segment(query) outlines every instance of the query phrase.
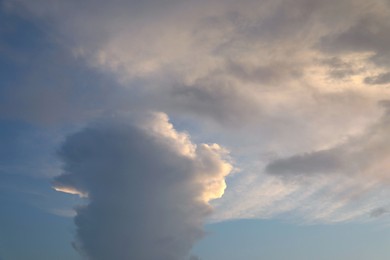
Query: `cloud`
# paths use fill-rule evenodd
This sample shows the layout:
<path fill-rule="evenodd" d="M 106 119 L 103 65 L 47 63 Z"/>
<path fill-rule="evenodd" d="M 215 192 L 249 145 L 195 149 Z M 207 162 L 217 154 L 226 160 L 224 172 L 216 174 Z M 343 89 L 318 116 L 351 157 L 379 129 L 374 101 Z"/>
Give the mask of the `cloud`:
<path fill-rule="evenodd" d="M 388 209 L 381 207 L 382 208 L 377 208 L 371 211 L 370 216 L 374 218 L 380 217 L 388 213 L 389 212 Z"/>
<path fill-rule="evenodd" d="M 4 0 L 8 10 L 36 22 L 49 35 L 54 35 L 63 52 L 58 59 L 55 55 L 47 55 L 37 63 L 46 65 L 41 69 L 37 66 L 36 77 L 25 77 L 4 94 L 11 100 L 0 105 L 8 116 L 34 121 L 82 122 L 123 111 L 162 110 L 188 127 L 195 140 L 212 140 L 229 147 L 243 171 L 230 181 L 224 198 L 217 201 L 220 219 L 245 217 L 268 217 L 283 213 L 302 214 L 304 219 L 319 219 L 327 221 L 351 219 L 382 205 L 376 205 L 369 197 L 379 196 L 384 188 L 376 179 L 371 182 L 362 181 L 382 155 L 370 142 L 366 130 L 379 131 L 378 120 L 382 114 L 376 103 L 390 94 L 386 86 L 388 79 L 389 1 L 337 0 L 323 1 L 319 0 L 231 1 L 128 1 L 84 1 L 82 7 L 78 1 L 20 0 Z M 46 69 L 56 76 L 46 79 Z M 365 193 L 364 199 L 350 199 Z M 80 73 L 70 70 L 64 73 L 70 66 Z M 103 82 L 97 74 L 108 80 Z M 358 177 L 355 182 L 349 175 Z M 349 196 L 352 190 L 360 191 Z M 377 178 L 381 170 L 375 170 Z M 369 156 L 371 150 L 376 156 Z"/>
<path fill-rule="evenodd" d="M 269 174 L 282 179 L 286 184 L 282 186 L 284 190 L 292 184 L 292 192 L 287 192 L 290 197 L 295 196 L 294 192 L 306 186 L 317 186 L 313 193 L 309 193 L 304 199 L 313 203 L 322 201 L 322 206 L 312 208 L 306 214 L 307 218 L 335 221 L 343 221 L 361 217 L 367 214 L 374 216 L 380 215 L 377 209 L 387 204 L 385 191 L 390 184 L 390 179 L 388 173 L 390 157 L 390 140 L 388 135 L 390 124 L 387 101 L 383 101 L 382 105 L 385 111 L 382 118 L 374 125 L 370 127 L 361 135 L 352 137 L 345 141 L 330 148 L 273 160 L 265 166 L 265 171 Z M 308 210 L 300 207 L 295 205 L 299 210 Z"/>
<path fill-rule="evenodd" d="M 352 20 L 349 25 L 339 31 L 334 32 L 323 36 L 318 43 L 318 45 L 322 51 L 339 55 L 357 55 L 362 54 L 366 55 L 366 62 L 365 66 L 368 68 L 373 69 L 373 64 L 379 68 L 388 69 L 390 65 L 390 55 L 388 47 L 390 42 L 390 38 L 386 32 L 390 29 L 389 16 L 389 6 L 387 1 L 374 1 L 372 5 L 368 7 L 366 5 L 366 10 L 361 13 Z M 372 77 L 367 77 L 364 82 L 367 84 L 385 84 L 386 79 L 379 76 L 376 80 Z"/>
<path fill-rule="evenodd" d="M 390 139 L 387 134 L 390 129 L 390 114 L 387 107 L 387 101 L 382 101 L 383 106 L 385 106 L 385 113 L 379 122 L 368 129 L 365 132 L 329 149 L 307 153 L 302 155 L 295 155 L 288 158 L 277 159 L 266 166 L 266 171 L 271 174 L 313 174 L 317 173 L 332 174 L 348 174 L 351 176 L 364 176 L 370 178 L 380 178 L 382 181 L 387 179 L 386 174 L 386 170 L 389 166 L 388 162 L 390 153 Z"/>
<path fill-rule="evenodd" d="M 390 82 L 390 72 L 386 72 L 388 73 L 382 73 L 378 75 L 371 77 L 366 77 L 364 80 L 365 83 L 367 84 L 374 85 L 378 85 L 389 84 Z"/>
<path fill-rule="evenodd" d="M 389 39 L 388 35 L 383 32 L 388 30 L 389 22 L 385 20 L 383 16 L 373 16 L 381 14 L 368 12 L 348 29 L 338 34 L 328 36 L 323 38 L 321 42 L 325 49 L 331 50 L 337 52 L 363 52 L 368 51 L 383 52 L 387 52 Z"/>
<path fill-rule="evenodd" d="M 158 113 L 142 118 L 130 120 L 126 117 L 107 120 L 96 123 L 75 134 L 68 136 L 60 151 L 60 155 L 64 164 L 64 173 L 55 179 L 54 184 L 57 189 L 63 191 L 72 190 L 87 195 L 88 203 L 76 209 L 77 240 L 76 247 L 86 254 L 91 259 L 184 259 L 188 254 L 193 244 L 203 236 L 202 224 L 205 219 L 211 212 L 210 200 L 221 197 L 225 189 L 225 178 L 233 167 L 222 158 L 226 152 L 216 144 L 204 144 L 196 145 L 191 142 L 188 135 L 175 130 L 165 114 Z"/>
<path fill-rule="evenodd" d="M 355 75 L 361 73 L 363 69 L 358 67 L 357 68 L 355 64 L 348 62 L 347 62 L 336 56 L 328 58 L 327 58 L 321 61 L 323 64 L 328 66 L 329 67 L 329 71 L 328 73 L 331 78 L 338 79 L 345 79 Z"/>
<path fill-rule="evenodd" d="M 104 95 L 105 104 L 99 109 L 93 107 L 92 112 L 76 101 L 67 100 L 66 104 L 73 104 L 65 114 L 73 115 L 71 108 L 75 107 L 88 115 L 95 115 L 96 111 L 139 108 L 144 107 L 186 117 L 190 114 L 200 116 L 199 125 L 204 118 L 213 120 L 220 124 L 238 127 L 256 123 L 259 128 L 267 124 L 280 125 L 290 124 L 289 119 L 300 120 L 294 112 L 305 109 L 307 118 L 316 115 L 316 99 L 330 90 L 349 89 L 356 90 L 355 84 L 330 84 L 322 79 L 325 74 L 329 74 L 339 83 L 350 75 L 357 77 L 368 77 L 351 57 L 339 56 L 347 66 L 330 69 L 328 65 L 314 62 L 319 59 L 331 59 L 334 55 L 328 53 L 327 49 L 341 49 L 339 35 L 356 25 L 363 11 L 374 16 L 382 1 L 378 0 L 368 8 L 363 1 L 313 1 L 301 0 L 255 1 L 246 0 L 241 5 L 231 1 L 189 1 L 185 3 L 175 0 L 159 2 L 147 1 L 143 4 L 133 1 L 86 1 L 82 9 L 76 0 L 66 2 L 41 0 L 33 3 L 23 0 L 7 0 L 6 5 L 11 10 L 19 10 L 22 5 L 29 15 L 50 23 L 62 33 L 61 41 L 77 57 L 85 60 L 90 67 L 109 75 L 122 86 L 110 86 L 111 91 L 96 87 L 97 92 L 84 93 L 93 97 Z M 386 24 L 386 15 L 375 18 L 380 24 Z M 287 108 L 282 111 L 273 107 L 283 107 Z M 53 110 L 43 109 L 40 113 Z M 124 93 L 121 87 L 130 91 Z M 118 95 L 129 101 L 121 100 Z M 319 45 L 324 48 L 312 48 Z"/>
<path fill-rule="evenodd" d="M 339 169 L 342 163 L 336 151 L 332 150 L 328 150 L 324 151 L 317 151 L 313 153 L 309 153 L 301 155 L 297 155 L 287 158 L 274 161 L 267 165 L 266 171 L 272 174 L 280 174 L 280 175 L 292 173 L 293 174 L 309 174 L 317 172 L 331 172 Z"/>

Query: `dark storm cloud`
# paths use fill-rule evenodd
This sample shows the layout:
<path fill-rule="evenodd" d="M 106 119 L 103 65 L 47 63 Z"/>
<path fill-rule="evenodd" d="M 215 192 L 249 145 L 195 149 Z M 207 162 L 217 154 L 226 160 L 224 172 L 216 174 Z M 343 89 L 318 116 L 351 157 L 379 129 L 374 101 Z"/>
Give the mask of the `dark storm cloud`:
<path fill-rule="evenodd" d="M 221 159 L 220 148 L 216 145 L 193 145 L 185 134 L 176 132 L 163 114 L 158 114 L 140 124 L 123 120 L 111 120 L 91 126 L 78 133 L 68 137 L 60 152 L 64 165 L 64 173 L 55 180 L 55 185 L 58 190 L 69 192 L 76 191 L 87 195 L 89 201 L 87 205 L 78 208 L 75 220 L 77 227 L 77 238 L 76 247 L 91 259 L 98 260 L 120 259 L 169 260 L 181 260 L 186 258 L 193 244 L 203 236 L 202 224 L 205 218 L 212 212 L 208 200 L 221 196 L 225 187 L 224 178 L 229 172 L 231 168 L 229 164 Z"/>

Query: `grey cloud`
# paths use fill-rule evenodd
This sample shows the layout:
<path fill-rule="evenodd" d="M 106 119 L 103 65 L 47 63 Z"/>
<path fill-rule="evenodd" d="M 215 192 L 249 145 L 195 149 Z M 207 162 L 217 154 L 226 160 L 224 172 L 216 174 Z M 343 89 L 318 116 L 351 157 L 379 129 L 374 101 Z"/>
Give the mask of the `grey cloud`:
<path fill-rule="evenodd" d="M 343 163 L 340 159 L 340 157 L 335 151 L 331 150 L 326 150 L 322 151 L 318 151 L 301 155 L 297 155 L 283 159 L 279 159 L 268 164 L 266 170 L 268 173 L 280 175 L 297 174 L 330 173 L 339 170 L 340 167 L 342 167 Z"/>
<path fill-rule="evenodd" d="M 386 72 L 388 73 L 384 73 L 371 77 L 366 77 L 364 80 L 365 83 L 371 85 L 378 85 L 389 84 L 390 82 L 390 72 Z"/>
<path fill-rule="evenodd" d="M 389 100 L 383 99 L 385 100 L 380 100 L 379 103 L 380 106 L 383 107 L 383 108 L 388 115 L 390 115 L 390 100 Z"/>
<path fill-rule="evenodd" d="M 340 144 L 326 150 L 312 152 L 300 155 L 296 155 L 289 157 L 275 160 L 267 165 L 266 169 L 268 173 L 284 175 L 319 174 L 319 173 L 326 174 L 330 173 L 339 174 L 346 176 L 359 176 L 365 178 L 373 178 L 379 180 L 389 181 L 390 177 L 387 173 L 387 163 L 390 153 L 390 139 L 388 135 L 390 128 L 390 115 L 387 105 L 388 101 L 383 101 L 380 103 L 385 110 L 383 117 L 377 123 L 370 127 L 362 134 L 358 136 L 352 137 L 348 140 Z"/>
<path fill-rule="evenodd" d="M 302 77 L 303 71 L 302 73 L 300 64 L 289 64 L 284 61 L 275 61 L 271 64 L 267 64 L 262 66 L 254 67 L 256 66 L 249 66 L 245 64 L 241 64 L 230 60 L 227 62 L 226 69 L 226 73 L 234 76 L 245 82 L 246 81 L 263 84 L 264 85 L 277 85 L 289 79 L 294 79 Z"/>
<path fill-rule="evenodd" d="M 119 259 L 153 259 L 180 260 L 187 257 L 192 245 L 203 236 L 202 224 L 204 219 L 212 212 L 208 200 L 221 196 L 225 187 L 224 178 L 230 171 L 231 165 L 221 159 L 222 153 L 218 145 L 193 145 L 185 134 L 176 132 L 163 114 L 157 114 L 146 119 L 139 119 L 131 121 L 113 119 L 95 124 L 67 138 L 60 151 L 60 155 L 64 163 L 64 173 L 54 180 L 54 185 L 58 190 L 67 191 L 75 190 L 88 195 L 88 204 L 77 208 L 77 215 L 75 221 L 77 228 L 77 241 L 74 246 L 90 259 L 98 260 Z"/>
<path fill-rule="evenodd" d="M 337 70 L 332 70 L 329 72 L 329 76 L 336 79 L 343 79 L 348 77 L 352 75 L 354 75 L 357 73 L 353 70 L 349 69 L 335 69 Z"/>
<path fill-rule="evenodd" d="M 246 17 L 241 17 L 236 14 L 234 21 L 236 21 L 237 34 L 250 41 L 253 40 L 253 42 L 260 40 L 268 44 L 274 45 L 277 44 L 283 45 L 287 42 L 292 41 L 298 41 L 305 46 L 309 40 L 312 30 L 316 27 L 318 22 L 329 24 L 340 22 L 344 20 L 340 14 L 347 9 L 352 10 L 354 6 L 348 1 L 337 1 L 331 0 L 326 2 L 317 0 L 282 0 L 280 1 L 265 1 L 258 3 L 256 7 L 261 7 L 266 11 L 263 13 L 259 11 L 261 15 L 255 16 L 252 21 Z M 355 1 L 358 7 L 360 2 Z M 266 46 L 271 48 L 273 46 Z"/>
<path fill-rule="evenodd" d="M 375 19 L 374 17 L 369 17 L 362 19 L 346 31 L 336 35 L 330 35 L 322 39 L 323 48 L 335 51 L 359 51 L 382 50 L 387 50 L 390 39 L 385 32 L 389 29 L 387 23 L 383 24 L 383 21 Z"/>
<path fill-rule="evenodd" d="M 227 80 L 211 80 L 207 78 L 199 80 L 192 85 L 182 86 L 174 86 L 170 92 L 169 100 L 174 103 L 176 107 L 180 107 L 184 110 L 213 119 L 223 124 L 232 125 L 239 125 L 244 121 L 248 121 L 261 115 L 261 108 L 255 95 L 251 96 L 247 95 L 247 91 L 252 91 L 243 87 L 240 90 L 234 83 Z"/>
<path fill-rule="evenodd" d="M 388 213 L 389 212 L 388 209 L 381 207 L 379 208 L 373 209 L 370 213 L 370 217 L 377 218 L 382 216 Z"/>
<path fill-rule="evenodd" d="M 42 56 L 32 64 L 33 70 L 19 82 L 14 82 L 4 94 L 8 99 L 0 105 L 5 114 L 4 117 L 16 117 L 33 121 L 57 122 L 92 118 L 111 111 L 149 108 L 174 112 L 181 110 L 215 119 L 219 122 L 239 122 L 250 116 L 254 110 L 258 116 L 258 105 L 254 99 L 225 79 L 216 79 L 212 72 L 207 74 L 207 80 L 200 76 L 192 86 L 187 87 L 182 78 L 181 72 L 172 74 L 169 67 L 177 65 L 177 60 L 169 61 L 170 66 L 164 65 L 164 79 L 150 77 L 144 81 L 132 78 L 131 83 L 127 82 L 123 85 L 130 88 L 121 88 L 101 74 L 87 71 L 79 60 L 64 56 L 65 52 L 55 55 L 42 52 Z M 115 50 L 123 51 L 123 44 L 138 55 L 131 55 L 129 63 L 138 65 L 147 61 L 160 58 L 167 49 L 175 49 L 175 41 L 167 41 L 173 45 L 162 47 L 158 44 L 145 48 L 143 41 L 152 36 L 151 42 L 159 42 L 154 39 L 160 35 L 155 35 L 152 29 L 158 23 L 167 24 L 165 12 L 173 12 L 170 7 L 180 8 L 178 1 L 166 1 L 159 3 L 151 0 L 141 4 L 133 1 L 94 2 L 88 0 L 80 9 L 76 1 L 53 1 L 49 4 L 43 0 L 32 5 L 29 1 L 6 1 L 12 10 L 23 4 L 32 14 L 55 21 L 65 36 L 60 39 L 72 49 L 80 46 L 84 47 L 81 56 L 92 62 L 101 53 L 109 52 L 111 40 Z M 111 69 L 117 72 L 129 65 L 125 63 L 121 64 L 123 58 L 128 56 L 109 53 L 107 60 L 114 59 L 113 63 L 120 65 L 102 71 L 106 72 Z M 238 70 L 236 74 L 249 79 L 257 77 L 255 72 L 244 75 Z M 270 78 L 266 73 L 272 69 L 261 69 L 262 77 Z M 192 30 L 193 24 L 178 29 Z M 141 39 L 140 47 L 133 38 Z M 137 90 L 131 89 L 128 93 L 125 89 L 138 88 Z M 280 75 L 275 72 L 273 79 Z M 162 29 L 173 28 L 168 25 Z M 180 83 L 175 85 L 176 77 Z M 96 69 L 96 64 L 89 65 Z M 187 64 L 191 57 L 185 59 Z M 141 98 L 134 97 L 139 93 Z M 151 22 L 154 26 L 146 26 Z M 67 17 L 72 16 L 71 22 Z M 165 8 L 158 8 L 161 4 Z M 134 33 L 135 37 L 128 37 Z M 149 11 L 156 15 L 150 15 Z M 111 19 L 113 15 L 117 19 Z"/>
<path fill-rule="evenodd" d="M 358 68 L 353 64 L 349 62 L 347 62 L 336 56 L 335 57 L 327 58 L 321 61 L 322 64 L 326 65 L 329 69 L 328 74 L 331 78 L 338 79 L 344 79 L 357 74 L 363 71 L 363 69 L 362 68 Z"/>
<path fill-rule="evenodd" d="M 347 1 L 311 1 L 305 0 L 261 1 L 247 1 L 243 4 L 232 1 L 222 3 L 218 1 L 191 1 L 184 3 L 177 1 L 145 1 L 145 3 L 117 0 L 111 2 L 101 1 L 86 1 L 80 8 L 77 1 L 53 1 L 41 0 L 33 3 L 23 0 L 7 0 L 8 5 L 16 9 L 18 5 L 23 5 L 34 15 L 53 22 L 64 37 L 60 38 L 81 56 L 88 61 L 92 67 L 114 74 L 114 79 L 137 89 L 130 94 L 121 92 L 118 88 L 110 87 L 113 92 L 98 88 L 96 93 L 89 93 L 93 97 L 104 96 L 104 101 L 110 103 L 99 110 L 114 110 L 138 106 L 167 111 L 183 111 L 197 114 L 211 118 L 218 122 L 229 123 L 236 121 L 244 124 L 265 116 L 263 103 L 256 98 L 265 90 L 275 92 L 289 88 L 292 82 L 301 80 L 300 85 L 305 85 L 305 52 L 321 34 L 326 33 L 333 23 L 344 22 L 344 12 L 357 9 L 362 3 Z M 336 78 L 344 78 L 354 72 L 351 68 L 341 67 L 330 71 L 331 75 Z M 65 102 L 56 96 L 66 96 L 61 93 L 53 96 L 59 104 L 64 103 L 73 105 L 60 110 L 69 115 L 74 115 L 75 102 Z M 112 92 L 129 98 L 128 105 L 120 99 L 122 105 L 117 106 L 117 97 L 112 97 Z M 140 92 L 146 95 L 141 97 L 144 102 L 130 97 Z M 50 109 L 32 110 L 42 114 L 49 113 Z M 249 84 L 256 85 L 256 89 L 247 90 Z M 94 108 L 84 113 L 92 114 L 99 108 Z M 148 86 L 138 78 L 146 79 Z M 275 114 L 274 118 L 283 117 Z M 26 106 L 33 107 L 29 102 Z"/>
<path fill-rule="evenodd" d="M 324 35 L 318 45 L 320 49 L 326 52 L 333 53 L 373 52 L 369 60 L 380 66 L 390 66 L 390 55 L 388 46 L 390 45 L 390 38 L 387 32 L 390 30 L 389 15 L 385 16 L 374 13 L 367 12 L 364 17 L 358 19 L 355 24 L 340 33 Z"/>

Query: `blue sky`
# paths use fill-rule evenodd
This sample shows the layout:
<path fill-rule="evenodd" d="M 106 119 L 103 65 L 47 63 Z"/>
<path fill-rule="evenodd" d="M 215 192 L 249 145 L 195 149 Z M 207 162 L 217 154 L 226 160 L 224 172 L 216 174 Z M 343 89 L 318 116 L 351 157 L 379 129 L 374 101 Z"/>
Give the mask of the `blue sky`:
<path fill-rule="evenodd" d="M 390 57 L 389 53 L 390 5 L 386 0 L 375 0 L 369 6 L 365 1 L 269 0 L 257 1 L 245 0 L 239 4 L 232 1 L 122 1 L 53 1 L 2 0 L 0 4 L 0 203 L 0 260 L 35 259 L 162 259 L 170 260 L 193 259 L 217 260 L 254 259 L 389 259 L 389 214 L 390 124 Z"/>
<path fill-rule="evenodd" d="M 239 221 L 225 222 L 208 226 L 209 235 L 196 246 L 194 250 L 207 259 L 236 259 L 243 258 L 252 260 L 257 259 L 351 259 L 386 259 L 389 255 L 387 248 L 389 241 L 389 236 L 388 231 L 378 226 L 368 224 L 364 225 L 349 224 L 335 225 L 296 225 L 279 220 L 241 220 Z"/>

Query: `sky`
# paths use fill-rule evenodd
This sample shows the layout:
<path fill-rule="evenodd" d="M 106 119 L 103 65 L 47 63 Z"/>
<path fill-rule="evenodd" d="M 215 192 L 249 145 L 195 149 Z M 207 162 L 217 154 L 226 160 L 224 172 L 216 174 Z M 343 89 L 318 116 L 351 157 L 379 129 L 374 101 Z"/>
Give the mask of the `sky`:
<path fill-rule="evenodd" d="M 106 260 L 110 259 L 169 260 L 302 260 L 389 259 L 390 228 L 390 33 L 390 0 L 334 0 L 207 0 L 144 0 L 82 0 L 0 0 L 0 260 Z"/>

